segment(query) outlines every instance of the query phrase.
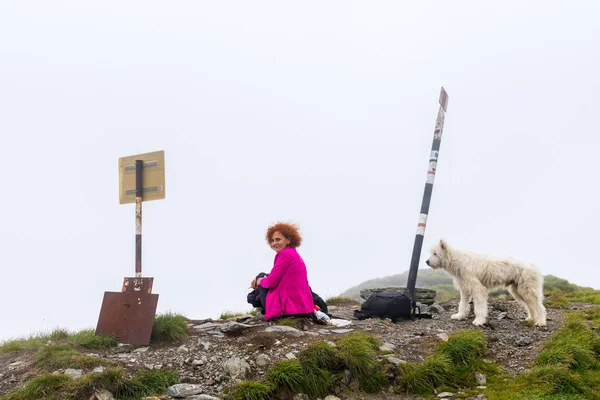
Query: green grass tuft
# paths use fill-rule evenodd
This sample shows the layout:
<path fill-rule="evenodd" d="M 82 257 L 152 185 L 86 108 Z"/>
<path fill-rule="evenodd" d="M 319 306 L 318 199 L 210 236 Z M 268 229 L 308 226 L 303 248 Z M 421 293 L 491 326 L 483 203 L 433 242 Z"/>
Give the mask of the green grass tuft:
<path fill-rule="evenodd" d="M 167 388 L 180 380 L 177 372 L 166 370 L 149 371 L 145 370 L 140 372 L 131 378 L 126 377 L 123 368 L 113 368 L 100 373 L 87 374 L 74 381 L 70 376 L 61 374 L 46 374 L 33 378 L 23 387 L 2 398 L 4 400 L 21 400 L 54 399 L 58 400 L 67 399 L 71 400 L 88 399 L 93 395 L 96 390 L 104 389 L 114 394 L 116 398 L 123 400 L 137 400 L 150 395 L 160 395 L 165 393 Z"/>
<path fill-rule="evenodd" d="M 261 382 L 251 381 L 245 381 L 236 385 L 232 388 L 232 392 L 230 396 L 231 400 L 266 400 L 271 396 L 273 391 L 273 387 L 269 384 Z"/>
<path fill-rule="evenodd" d="M 279 362 L 272 366 L 265 376 L 265 380 L 272 385 L 275 390 L 279 392 L 290 393 L 305 393 L 308 386 L 303 367 L 297 359 L 290 360 L 284 360 Z"/>
<path fill-rule="evenodd" d="M 368 393 L 375 393 L 379 391 L 388 384 L 387 378 L 382 372 L 381 367 L 376 357 L 376 351 L 381 344 L 379 340 L 373 336 L 361 331 L 355 331 L 348 334 L 337 343 L 339 356 L 355 378 L 358 380 L 360 389 Z"/>
<path fill-rule="evenodd" d="M 340 367 L 342 362 L 340 358 L 337 356 L 335 348 L 329 344 L 324 342 L 317 342 L 312 344 L 311 344 L 299 354 L 298 358 L 303 365 L 314 366 L 317 368 L 323 368 L 332 371 L 337 371 Z"/>
<path fill-rule="evenodd" d="M 72 378 L 67 375 L 59 374 L 55 375 L 51 374 L 44 374 L 35 377 L 28 382 L 25 386 L 3 397 L 4 400 L 25 400 L 52 399 L 57 398 L 56 394 L 72 383 Z"/>
<path fill-rule="evenodd" d="M 475 386 L 476 381 L 475 376 L 476 372 L 497 373 L 497 367 L 487 364 L 482 361 L 486 346 L 485 334 L 478 330 L 467 330 L 454 333 L 447 342 L 440 343 L 435 351 L 421 364 L 406 363 L 399 366 L 399 375 L 397 380 L 398 390 L 423 395 L 433 394 L 435 389 L 444 388 L 455 389 Z"/>
<path fill-rule="evenodd" d="M 543 351 L 539 355 L 537 359 L 537 364 L 541 366 L 548 365 L 562 365 L 572 369 L 596 369 L 600 368 L 600 360 L 599 356 L 600 346 L 600 337 L 596 334 L 588 327 L 584 314 L 579 313 L 568 315 L 562 328 L 554 334 L 552 341 L 546 344 Z"/>
<path fill-rule="evenodd" d="M 483 358 L 486 346 L 486 339 L 484 334 L 479 330 L 466 330 L 452 334 L 447 342 L 441 343 L 438 348 L 441 354 L 447 355 L 453 363 L 463 365 L 472 364 L 475 360 Z"/>
<path fill-rule="evenodd" d="M 298 329 L 299 327 L 299 320 L 294 318 L 282 318 L 277 321 L 278 326 L 279 325 L 288 326 Z"/>
<path fill-rule="evenodd" d="M 165 393 L 167 388 L 179 382 L 179 374 L 177 371 L 167 370 L 142 370 L 132 379 L 146 388 L 147 395 L 158 394 Z"/>
<path fill-rule="evenodd" d="M 423 395 L 432 394 L 437 387 L 446 383 L 447 379 L 452 373 L 452 363 L 450 357 L 446 355 L 437 353 L 427 357 L 422 364 L 405 363 L 399 365 L 399 377 L 397 381 L 399 388 L 403 391 Z"/>
<path fill-rule="evenodd" d="M 172 342 L 179 341 L 187 337 L 189 328 L 187 321 L 184 316 L 178 314 L 167 312 L 156 317 L 154 321 L 151 338 L 151 342 Z"/>
<path fill-rule="evenodd" d="M 71 347 L 67 345 L 47 345 L 36 353 L 34 358 L 37 367 L 46 371 L 53 371 L 57 369 L 64 369 L 69 368 L 82 369 L 99 365 L 109 365 L 114 363 L 97 358 L 84 355 L 76 351 Z"/>
<path fill-rule="evenodd" d="M 222 313 L 221 314 L 219 318 L 222 320 L 226 320 L 231 318 L 241 316 L 245 314 L 243 313 L 230 311 L 226 311 Z"/>
<path fill-rule="evenodd" d="M 83 330 L 75 333 L 68 337 L 68 342 L 72 344 L 79 345 L 86 348 L 91 349 L 103 349 L 113 347 L 118 345 L 117 339 L 113 336 L 108 336 L 96 335 L 93 329 Z"/>
<path fill-rule="evenodd" d="M 60 328 L 56 328 L 49 333 L 38 333 L 25 338 L 13 339 L 0 343 L 0 354 L 17 351 L 38 349 L 43 347 L 50 341 L 60 341 L 68 338 L 69 334 L 67 330 Z"/>

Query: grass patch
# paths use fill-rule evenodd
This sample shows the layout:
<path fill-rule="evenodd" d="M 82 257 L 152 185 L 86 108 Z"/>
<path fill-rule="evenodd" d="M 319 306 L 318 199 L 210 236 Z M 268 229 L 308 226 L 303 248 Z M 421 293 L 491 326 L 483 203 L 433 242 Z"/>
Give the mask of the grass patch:
<path fill-rule="evenodd" d="M 299 320 L 294 318 L 282 318 L 278 320 L 277 324 L 280 325 L 292 327 L 298 329 L 299 329 Z"/>
<path fill-rule="evenodd" d="M 44 374 L 30 380 L 24 387 L 13 392 L 2 398 L 4 400 L 14 400 L 61 399 L 77 400 L 90 398 L 96 390 L 105 389 L 114 394 L 115 398 L 123 400 L 137 400 L 152 395 L 160 395 L 166 392 L 166 388 L 178 382 L 180 377 L 176 371 L 162 370 L 152 371 L 144 370 L 130 378 L 126 377 L 123 368 L 113 368 L 103 372 L 87 374 L 76 380 L 67 375 L 59 374 Z"/>
<path fill-rule="evenodd" d="M 311 344 L 299 354 L 298 358 L 303 365 L 312 366 L 326 369 L 330 371 L 335 371 L 339 370 L 342 364 L 342 360 L 338 356 L 334 347 L 327 343 L 323 342 L 318 342 Z"/>
<path fill-rule="evenodd" d="M 48 345 L 41 349 L 36 353 L 34 358 L 37 367 L 46 371 L 53 371 L 59 369 L 73 368 L 76 369 L 83 369 L 100 365 L 110 365 L 114 363 L 94 357 L 84 355 L 74 350 L 71 346 L 65 345 Z"/>
<path fill-rule="evenodd" d="M 187 321 L 184 316 L 178 314 L 167 312 L 156 317 L 154 321 L 151 338 L 151 342 L 172 342 L 179 341 L 187 337 L 189 328 Z"/>
<path fill-rule="evenodd" d="M 230 396 L 231 400 L 264 400 L 270 397 L 273 391 L 273 387 L 266 383 L 254 381 L 245 381 L 236 385 L 232 388 Z"/>
<path fill-rule="evenodd" d="M 478 330 L 465 330 L 451 335 L 448 341 L 439 344 L 434 353 L 425 359 L 422 364 L 410 363 L 402 364 L 398 367 L 399 373 L 397 380 L 397 391 L 426 395 L 433 394 L 436 389 L 447 388 L 451 390 L 466 387 L 475 386 L 476 382 L 475 373 L 492 373 L 497 372 L 497 367 L 487 364 L 482 361 L 486 346 L 486 340 L 484 334 Z"/>
<path fill-rule="evenodd" d="M 72 344 L 76 344 L 89 349 L 103 349 L 113 347 L 118 345 L 117 339 L 113 336 L 108 336 L 96 335 L 94 329 L 89 329 L 77 332 L 68 337 L 68 342 Z"/>
<path fill-rule="evenodd" d="M 296 358 L 291 360 L 283 360 L 272 366 L 270 370 L 266 373 L 265 378 L 266 382 L 270 384 L 276 391 L 280 392 L 293 394 L 296 393 L 305 393 L 308 386 L 307 379 L 301 364 Z"/>
<path fill-rule="evenodd" d="M 49 399 L 58 399 L 57 394 L 72 383 L 72 378 L 67 375 L 62 375 L 45 374 L 34 377 L 25 386 L 3 397 L 2 400 L 37 400 L 42 398 Z"/>
<path fill-rule="evenodd" d="M 48 333 L 41 333 L 29 336 L 29 337 L 8 340 L 0 343 L 0 354 L 17 351 L 38 349 L 43 347 L 50 341 L 60 341 L 68 338 L 69 334 L 67 330 L 61 328 L 57 328 Z"/>
<path fill-rule="evenodd" d="M 231 318 L 241 316 L 245 314 L 243 313 L 230 311 L 226 311 L 222 313 L 221 314 L 219 317 L 221 320 L 226 320 Z"/>
<path fill-rule="evenodd" d="M 374 337 L 363 332 L 357 331 L 346 335 L 340 339 L 335 347 L 325 342 L 312 343 L 299 354 L 297 359 L 283 360 L 272 366 L 270 370 L 266 373 L 263 381 L 247 381 L 232 387 L 229 396 L 233 399 L 264 399 L 268 397 L 277 397 L 286 398 L 298 393 L 303 393 L 312 398 L 323 398 L 332 391 L 334 383 L 340 379 L 343 371 L 347 369 L 351 371 L 352 377 L 358 382 L 358 386 L 361 391 L 369 393 L 376 393 L 389 384 L 382 365 L 377 359 L 377 349 L 380 345 L 379 340 Z"/>
<path fill-rule="evenodd" d="M 343 363 L 351 372 L 353 377 L 358 380 L 360 389 L 368 393 L 375 393 L 379 391 L 388 384 L 387 378 L 383 372 L 379 363 L 376 357 L 376 351 L 381 344 L 378 339 L 361 331 L 355 331 L 348 334 L 337 343 L 338 347 L 338 354 Z"/>
<path fill-rule="evenodd" d="M 600 307 L 594 307 L 582 312 L 570 313 L 566 318 L 561 329 L 554 334 L 537 358 L 531 370 L 521 374 L 515 379 L 511 379 L 501 376 L 488 380 L 488 399 L 501 400 L 513 398 L 517 393 L 521 398 L 534 399 L 600 399 L 600 338 L 593 329 L 600 321 Z"/>

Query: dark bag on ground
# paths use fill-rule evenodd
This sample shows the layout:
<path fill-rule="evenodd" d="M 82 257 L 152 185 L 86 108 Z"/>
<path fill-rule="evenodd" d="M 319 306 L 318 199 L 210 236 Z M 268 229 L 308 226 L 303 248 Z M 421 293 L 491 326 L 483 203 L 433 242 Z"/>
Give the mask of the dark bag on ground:
<path fill-rule="evenodd" d="M 376 292 L 369 297 L 361 306 L 361 310 L 354 310 L 354 317 L 360 320 L 371 318 L 389 318 L 394 322 L 400 319 L 425 318 L 431 318 L 431 315 L 425 314 L 421 314 L 419 308 L 416 303 L 403 293 L 399 292 Z"/>

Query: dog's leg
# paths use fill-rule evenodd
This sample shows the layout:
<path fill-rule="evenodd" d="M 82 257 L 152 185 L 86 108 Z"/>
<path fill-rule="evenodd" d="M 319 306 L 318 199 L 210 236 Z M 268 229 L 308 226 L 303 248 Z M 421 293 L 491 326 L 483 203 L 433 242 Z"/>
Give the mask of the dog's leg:
<path fill-rule="evenodd" d="M 485 324 L 487 319 L 488 309 L 487 303 L 488 295 L 488 291 L 486 287 L 477 281 L 470 284 L 473 290 L 472 292 L 474 307 L 475 318 L 472 324 L 476 326 L 481 326 Z"/>
<path fill-rule="evenodd" d="M 526 310 L 527 314 L 526 322 L 532 322 L 534 321 L 533 312 L 534 311 L 520 294 L 517 285 L 513 283 L 508 288 L 508 290 L 514 299 Z"/>
<path fill-rule="evenodd" d="M 470 295 L 467 293 L 462 289 L 460 289 L 460 299 L 459 303 L 458 312 L 455 314 L 451 315 L 451 319 L 462 320 L 466 319 L 469 311 L 469 305 Z"/>
<path fill-rule="evenodd" d="M 527 304 L 528 308 L 531 309 L 532 318 L 532 322 L 534 322 L 535 326 L 546 326 L 546 312 L 545 308 L 542 303 L 542 298 L 541 289 L 532 289 L 530 288 L 526 289 L 524 288 L 519 291 L 521 295 L 524 299 Z"/>
<path fill-rule="evenodd" d="M 528 270 L 523 273 L 517 288 L 518 293 L 523 299 L 530 311 L 531 317 L 531 321 L 537 326 L 546 326 L 546 311 L 542 303 L 543 290 L 542 289 L 542 282 L 541 278 L 537 272 Z"/>

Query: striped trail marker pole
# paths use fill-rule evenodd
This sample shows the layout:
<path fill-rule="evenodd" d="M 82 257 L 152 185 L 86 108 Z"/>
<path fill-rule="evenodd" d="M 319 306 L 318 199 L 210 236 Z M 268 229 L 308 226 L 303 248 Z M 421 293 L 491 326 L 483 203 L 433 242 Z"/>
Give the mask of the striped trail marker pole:
<path fill-rule="evenodd" d="M 446 109 L 447 111 L 448 95 L 442 86 L 439 100 L 440 106 L 437 117 L 430 156 L 425 187 L 422 202 L 412 255 L 407 284 L 406 294 L 412 300 L 414 300 L 414 294 L 420 258 L 424 237 L 435 176 L 441 141 Z"/>

